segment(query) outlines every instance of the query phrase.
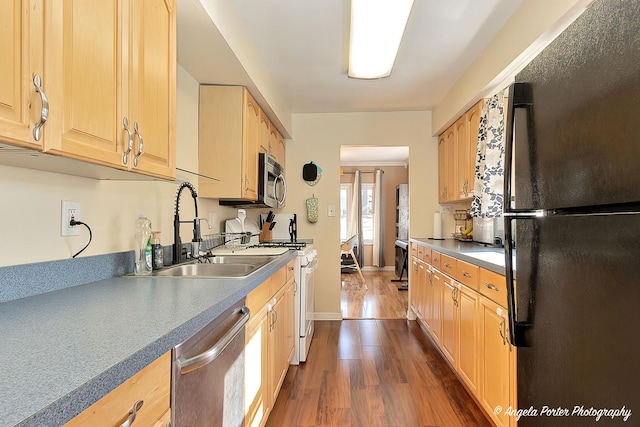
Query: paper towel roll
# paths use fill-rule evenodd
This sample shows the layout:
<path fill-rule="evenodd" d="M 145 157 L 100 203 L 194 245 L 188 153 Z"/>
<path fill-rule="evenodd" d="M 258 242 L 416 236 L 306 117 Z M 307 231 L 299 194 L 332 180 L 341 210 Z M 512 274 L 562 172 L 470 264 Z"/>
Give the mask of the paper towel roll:
<path fill-rule="evenodd" d="M 433 226 L 433 239 L 438 239 L 438 240 L 442 239 L 442 225 L 441 214 L 440 212 L 436 212 L 434 213 Z"/>

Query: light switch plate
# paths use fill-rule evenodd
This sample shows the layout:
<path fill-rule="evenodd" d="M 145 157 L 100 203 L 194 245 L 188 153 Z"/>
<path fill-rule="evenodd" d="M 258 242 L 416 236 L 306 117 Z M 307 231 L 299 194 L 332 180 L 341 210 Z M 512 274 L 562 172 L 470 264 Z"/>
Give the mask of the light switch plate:
<path fill-rule="evenodd" d="M 335 217 L 335 206 L 333 205 L 329 205 L 328 208 L 328 216 L 331 217 Z"/>

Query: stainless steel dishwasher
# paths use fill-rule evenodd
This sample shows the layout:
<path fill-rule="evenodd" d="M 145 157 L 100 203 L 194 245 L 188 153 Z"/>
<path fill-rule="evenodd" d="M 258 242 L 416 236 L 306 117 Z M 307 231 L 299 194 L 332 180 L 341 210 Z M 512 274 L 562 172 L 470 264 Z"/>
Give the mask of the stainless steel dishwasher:
<path fill-rule="evenodd" d="M 186 341 L 174 348 L 172 367 L 172 418 L 174 427 L 244 427 L 244 360 L 245 326 L 251 313 L 242 300 L 225 312 Z"/>

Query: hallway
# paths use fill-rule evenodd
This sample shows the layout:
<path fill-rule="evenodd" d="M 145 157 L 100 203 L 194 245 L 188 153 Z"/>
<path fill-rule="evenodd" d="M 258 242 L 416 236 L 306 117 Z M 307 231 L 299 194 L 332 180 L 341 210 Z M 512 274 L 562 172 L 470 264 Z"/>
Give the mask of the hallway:
<path fill-rule="evenodd" d="M 357 274 L 341 274 L 341 314 L 344 319 L 406 319 L 408 303 L 408 291 L 398 291 L 399 282 L 391 282 L 392 279 L 398 279 L 393 270 L 368 270 L 364 269 L 363 273 L 365 280 L 364 285 Z M 407 275 L 402 278 L 406 279 Z"/>
<path fill-rule="evenodd" d="M 289 369 L 279 396 L 267 423 L 269 427 L 351 426 L 356 427 L 391 426 L 422 427 L 491 426 L 442 357 L 415 322 L 403 320 L 346 320 L 316 322 L 316 331 L 307 362 Z"/>

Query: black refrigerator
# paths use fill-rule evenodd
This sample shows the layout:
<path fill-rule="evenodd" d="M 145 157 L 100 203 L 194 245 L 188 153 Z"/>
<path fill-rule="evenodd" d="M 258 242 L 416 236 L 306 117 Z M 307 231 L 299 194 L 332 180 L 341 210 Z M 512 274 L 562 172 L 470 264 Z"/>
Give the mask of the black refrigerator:
<path fill-rule="evenodd" d="M 640 425 L 640 0 L 597 0 L 518 74 L 509 91 L 506 132 L 505 187 L 505 239 L 510 339 L 517 352 L 518 408 L 523 411 L 518 426 Z M 515 286 L 511 253 L 515 250 Z"/>

